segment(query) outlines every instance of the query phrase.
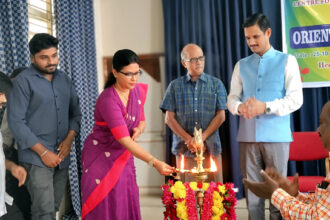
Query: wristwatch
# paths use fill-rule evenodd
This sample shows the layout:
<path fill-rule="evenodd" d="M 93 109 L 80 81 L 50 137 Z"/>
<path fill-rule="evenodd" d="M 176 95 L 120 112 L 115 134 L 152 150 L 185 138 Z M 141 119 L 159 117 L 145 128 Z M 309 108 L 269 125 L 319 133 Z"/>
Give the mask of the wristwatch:
<path fill-rule="evenodd" d="M 267 106 L 267 104 L 266 102 L 265 114 L 270 114 L 271 112 L 271 108 Z"/>

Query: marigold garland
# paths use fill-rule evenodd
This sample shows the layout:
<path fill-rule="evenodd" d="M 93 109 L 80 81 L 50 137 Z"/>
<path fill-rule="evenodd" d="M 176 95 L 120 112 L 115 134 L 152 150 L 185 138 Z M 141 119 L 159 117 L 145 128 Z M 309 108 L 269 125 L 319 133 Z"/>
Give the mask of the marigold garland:
<path fill-rule="evenodd" d="M 231 183 L 224 184 L 211 182 L 212 183 L 188 182 L 184 184 L 180 181 L 173 182 L 171 179 L 167 184 L 162 185 L 163 194 L 162 201 L 165 207 L 164 216 L 164 220 L 198 220 L 198 216 L 195 193 L 198 191 L 203 191 L 204 193 L 202 216 L 202 220 L 231 220 L 236 219 L 235 207 L 237 203 L 236 194 L 233 189 L 234 185 Z"/>

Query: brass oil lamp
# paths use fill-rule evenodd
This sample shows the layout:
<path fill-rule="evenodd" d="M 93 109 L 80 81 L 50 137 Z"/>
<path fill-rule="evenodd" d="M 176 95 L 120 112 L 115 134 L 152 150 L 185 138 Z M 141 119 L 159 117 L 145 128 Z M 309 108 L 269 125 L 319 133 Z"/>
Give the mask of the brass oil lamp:
<path fill-rule="evenodd" d="M 217 171 L 217 169 L 216 165 L 211 156 L 210 157 L 210 161 L 211 167 L 209 168 L 204 168 L 203 166 L 203 162 L 205 158 L 203 155 L 204 151 L 204 144 L 202 138 L 202 129 L 197 130 L 195 126 L 194 131 L 194 144 L 193 144 L 195 149 L 196 155 L 195 159 L 197 163 L 197 167 L 195 167 L 189 170 L 185 169 L 184 168 L 184 157 L 182 154 L 181 158 L 180 169 L 176 168 L 174 173 L 178 174 L 189 173 L 193 175 L 196 182 L 203 182 L 207 181 L 209 173 L 213 173 Z M 198 207 L 199 205 L 199 209 L 200 219 L 202 216 L 203 200 L 204 196 L 204 192 L 202 189 L 198 189 L 196 193 L 197 201 Z M 180 179 L 180 175 L 176 175 L 176 179 Z"/>

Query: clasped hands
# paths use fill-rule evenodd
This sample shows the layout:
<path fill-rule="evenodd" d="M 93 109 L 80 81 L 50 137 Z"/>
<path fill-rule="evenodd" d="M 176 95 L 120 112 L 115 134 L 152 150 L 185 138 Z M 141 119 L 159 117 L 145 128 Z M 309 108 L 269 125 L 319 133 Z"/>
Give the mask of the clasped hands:
<path fill-rule="evenodd" d="M 58 154 L 55 153 L 49 150 L 43 157 L 41 157 L 42 162 L 48 167 L 55 167 L 59 165 L 70 153 L 71 147 L 73 140 L 74 139 L 66 138 L 60 143 L 60 144 L 58 147 Z"/>
<path fill-rule="evenodd" d="M 294 177 L 293 182 L 292 182 L 288 179 L 284 177 L 274 168 L 266 168 L 265 172 L 261 169 L 260 174 L 264 180 L 264 182 L 258 182 L 247 180 L 245 177 L 243 180 L 244 185 L 256 195 L 261 198 L 270 199 L 274 191 L 278 189 L 279 188 L 281 188 L 289 194 L 295 198 L 298 194 L 299 185 L 298 184 L 298 175 L 297 173 Z"/>
<path fill-rule="evenodd" d="M 267 104 L 258 100 L 254 97 L 251 98 L 249 98 L 244 102 L 238 106 L 238 111 L 240 115 L 247 119 L 250 119 L 257 116 L 265 113 L 266 105 Z"/>
<path fill-rule="evenodd" d="M 185 140 L 185 144 L 189 150 L 193 153 L 196 153 L 196 150 L 194 137 L 190 136 L 189 137 L 189 138 Z M 205 142 L 206 138 L 206 136 L 203 132 L 202 137 L 202 141 Z M 205 149 L 205 145 L 203 145 L 203 152 L 205 152 L 206 148 Z"/>

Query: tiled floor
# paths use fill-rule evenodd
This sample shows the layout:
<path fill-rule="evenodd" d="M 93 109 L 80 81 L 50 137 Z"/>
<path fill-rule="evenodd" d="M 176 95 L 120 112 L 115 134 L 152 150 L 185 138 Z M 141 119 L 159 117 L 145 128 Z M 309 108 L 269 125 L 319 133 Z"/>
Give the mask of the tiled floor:
<path fill-rule="evenodd" d="M 140 196 L 140 202 L 141 210 L 142 220 L 163 220 L 163 213 L 164 209 L 161 200 L 160 196 L 150 196 L 142 195 L 144 196 Z M 247 220 L 248 218 L 248 213 L 247 211 L 245 199 L 238 200 L 238 204 L 236 208 L 237 219 L 240 220 Z M 266 217 L 266 220 L 270 219 L 269 218 L 269 213 L 267 208 L 265 213 Z M 266 207 L 268 207 L 268 201 L 266 201 Z"/>

